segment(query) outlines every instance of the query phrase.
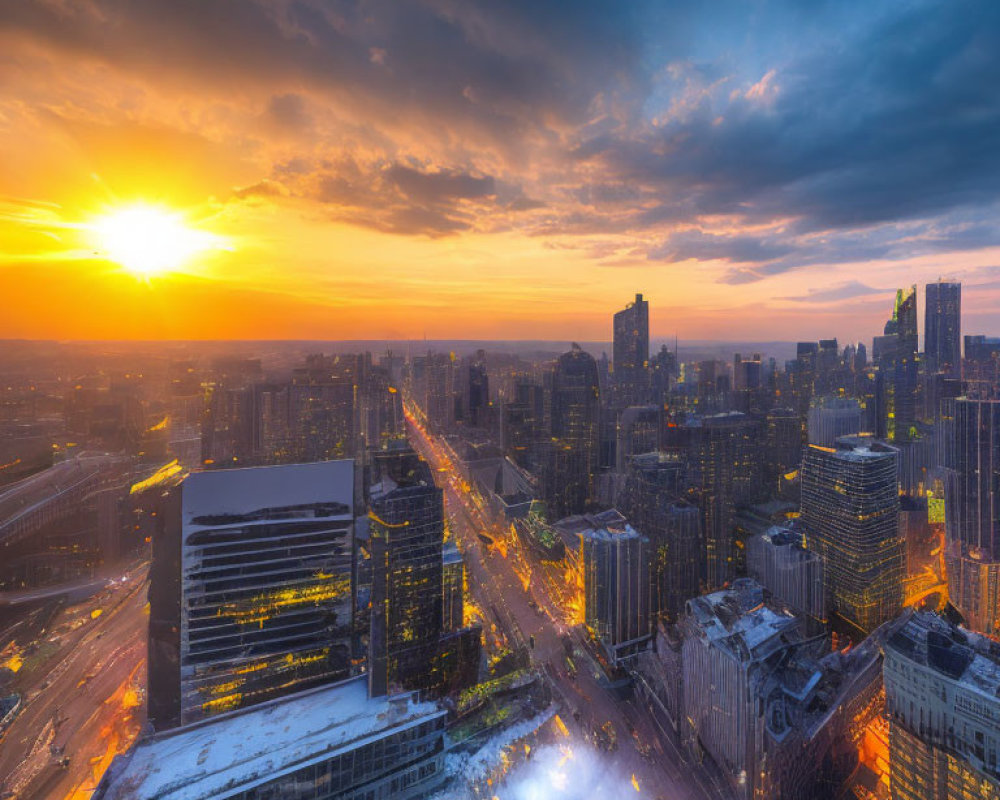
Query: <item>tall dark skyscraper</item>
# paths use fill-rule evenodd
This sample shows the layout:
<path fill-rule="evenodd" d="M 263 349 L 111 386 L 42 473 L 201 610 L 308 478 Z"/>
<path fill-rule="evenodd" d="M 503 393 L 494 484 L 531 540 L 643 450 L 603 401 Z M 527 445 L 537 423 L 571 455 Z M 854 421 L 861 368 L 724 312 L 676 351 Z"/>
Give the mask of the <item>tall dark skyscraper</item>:
<path fill-rule="evenodd" d="M 649 391 L 649 318 L 648 301 L 644 300 L 642 294 L 637 293 L 634 302 L 614 315 L 613 326 L 613 371 L 615 391 L 615 403 L 621 407 L 643 403 L 647 398 Z"/>
<path fill-rule="evenodd" d="M 961 284 L 956 282 L 938 282 L 926 284 L 925 315 L 925 339 L 924 348 L 927 372 L 932 375 L 940 372 L 950 378 L 961 378 Z"/>
<path fill-rule="evenodd" d="M 443 491 L 435 486 L 429 465 L 411 450 L 375 454 L 371 465 L 368 488 L 370 545 L 372 562 L 372 603 L 369 651 L 371 696 L 378 696 L 400 689 L 416 689 L 428 687 L 443 626 L 442 601 L 442 560 L 444 529 Z"/>
<path fill-rule="evenodd" d="M 911 286 L 908 290 L 898 289 L 892 316 L 885 324 L 883 336 L 876 339 L 876 356 L 879 372 L 877 435 L 892 442 L 901 442 L 909 439 L 917 419 L 919 375 L 918 370 L 918 336 L 916 298 L 916 286 Z"/>
<path fill-rule="evenodd" d="M 709 590 L 718 589 L 734 577 L 737 553 L 736 536 L 733 519 L 736 507 L 754 500 L 762 483 L 759 442 L 760 434 L 758 423 L 738 411 L 705 417 L 693 431 L 692 484 L 698 488 L 703 519 L 704 577 Z"/>
<path fill-rule="evenodd" d="M 597 364 L 593 357 L 575 345 L 573 349 L 558 358 L 552 381 L 551 416 L 551 435 L 548 449 L 545 480 L 547 499 L 552 519 L 583 512 L 593 496 L 594 477 L 597 470 L 599 453 L 600 401 Z"/>
<path fill-rule="evenodd" d="M 961 398 L 955 401 L 955 467 L 946 500 L 948 580 L 950 601 L 962 613 L 970 627 L 994 635 L 1000 631 L 1000 402 Z"/>
<path fill-rule="evenodd" d="M 467 386 L 463 387 L 463 396 L 465 419 L 466 423 L 474 427 L 483 427 L 487 426 L 490 399 L 488 375 L 484 350 L 479 350 L 466 366 L 466 372 Z"/>
<path fill-rule="evenodd" d="M 651 613 L 676 619 L 683 609 L 685 602 L 698 594 L 701 556 L 701 515 L 698 508 L 685 499 L 686 491 L 685 460 L 678 455 L 653 452 L 634 456 L 629 462 L 620 507 L 639 532 L 650 540 L 653 564 Z"/>
<path fill-rule="evenodd" d="M 904 549 L 899 530 L 899 498 L 897 489 L 898 449 L 865 437 L 842 437 L 833 448 L 811 445 L 805 447 L 801 475 L 801 498 L 802 518 L 813 532 L 806 546 L 819 552 L 823 559 L 831 609 L 866 634 L 901 612 L 903 596 Z"/>
<path fill-rule="evenodd" d="M 193 473 L 167 498 L 155 544 L 150 594 L 149 681 L 149 714 L 157 728 L 190 723 L 214 714 L 251 705 L 350 675 L 353 601 L 354 461 L 347 460 Z"/>

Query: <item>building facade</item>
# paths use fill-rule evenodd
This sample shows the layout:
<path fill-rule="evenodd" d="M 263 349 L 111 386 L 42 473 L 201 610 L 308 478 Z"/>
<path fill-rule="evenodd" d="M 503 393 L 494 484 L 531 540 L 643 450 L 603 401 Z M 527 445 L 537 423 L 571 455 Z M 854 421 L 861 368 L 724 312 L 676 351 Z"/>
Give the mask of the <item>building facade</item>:
<path fill-rule="evenodd" d="M 924 348 L 927 372 L 931 374 L 941 373 L 951 378 L 961 378 L 961 284 L 956 282 L 947 282 L 939 281 L 925 285 L 925 327 Z"/>
<path fill-rule="evenodd" d="M 578 347 L 559 357 L 552 378 L 551 407 L 551 435 L 548 443 L 545 476 L 546 499 L 553 519 L 585 511 L 594 496 L 595 479 L 598 467 L 600 416 L 600 398 L 597 366 L 593 357 Z"/>
<path fill-rule="evenodd" d="M 636 294 L 634 302 L 615 314 L 613 320 L 613 372 L 616 406 L 625 407 L 647 402 L 649 390 L 649 314 L 648 303 L 641 294 Z"/>
<path fill-rule="evenodd" d="M 369 532 L 372 564 L 372 603 L 369 645 L 369 666 L 372 697 L 400 690 L 425 688 L 431 684 L 434 662 L 443 627 L 443 562 L 444 516 L 442 490 L 435 486 L 429 465 L 411 450 L 375 454 L 368 479 Z"/>
<path fill-rule="evenodd" d="M 354 461 L 345 461 L 212 471 L 191 474 L 168 496 L 154 550 L 150 596 L 149 715 L 157 729 L 194 721 L 350 676 L 352 667 L 354 508 Z"/>
<path fill-rule="evenodd" d="M 801 500 L 802 518 L 812 532 L 808 544 L 823 558 L 829 608 L 865 635 L 898 614 L 902 608 L 905 551 L 899 528 L 899 499 L 897 487 L 898 449 L 866 437 L 843 437 L 831 448 L 809 445 L 805 451 L 801 476 Z"/>
<path fill-rule="evenodd" d="M 265 800 L 415 800 L 433 795 L 445 785 L 446 710 L 409 694 L 386 698 L 368 698 L 363 676 L 334 686 L 325 686 L 167 732 L 141 738 L 129 752 L 115 758 L 94 792 L 94 800 Z"/>
<path fill-rule="evenodd" d="M 947 561 L 950 599 L 972 628 L 992 635 L 1000 631 L 1000 402 L 962 398 L 955 401 L 955 464 L 946 495 Z"/>
<path fill-rule="evenodd" d="M 887 716 L 890 722 L 891 793 L 894 800 L 995 800 L 1000 797 L 1000 646 L 995 641 L 960 628 L 928 612 L 919 612 L 906 618 L 886 640 L 884 671 Z"/>
<path fill-rule="evenodd" d="M 807 536 L 803 525 L 787 524 L 773 527 L 761 535 L 750 538 L 747 544 L 747 560 L 748 574 L 794 611 L 818 620 L 826 620 L 823 561 L 815 551 L 807 550 L 805 546 Z"/>
<path fill-rule="evenodd" d="M 647 641 L 651 634 L 650 609 L 650 541 L 626 523 L 620 527 L 600 527 L 584 531 L 581 535 L 585 624 L 604 645 L 614 661 L 633 653 Z"/>

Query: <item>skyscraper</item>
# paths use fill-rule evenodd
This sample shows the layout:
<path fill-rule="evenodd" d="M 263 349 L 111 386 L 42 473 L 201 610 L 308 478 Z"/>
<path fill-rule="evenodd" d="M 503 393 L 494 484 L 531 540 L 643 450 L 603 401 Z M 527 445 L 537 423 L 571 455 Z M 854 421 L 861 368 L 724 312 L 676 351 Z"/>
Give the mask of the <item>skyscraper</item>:
<path fill-rule="evenodd" d="M 926 284 L 925 313 L 925 337 L 924 348 L 927 372 L 932 375 L 940 372 L 951 378 L 961 378 L 961 284 L 956 282 L 939 282 Z"/>
<path fill-rule="evenodd" d="M 350 675 L 353 601 L 352 571 L 354 523 L 354 461 L 349 460 L 192 473 L 167 499 L 155 544 L 150 595 L 149 715 L 157 729 L 192 722 L 219 712 L 251 705 Z"/>
<path fill-rule="evenodd" d="M 902 606 L 905 553 L 899 530 L 899 498 L 897 489 L 898 449 L 865 437 L 842 437 L 833 448 L 810 445 L 805 449 L 801 475 L 802 518 L 813 533 L 807 544 L 809 548 L 817 550 L 823 559 L 830 609 L 866 634 L 898 614 Z"/>
<path fill-rule="evenodd" d="M 962 398 L 955 401 L 955 466 L 946 501 L 948 579 L 951 603 L 962 613 L 970 627 L 992 634 L 1000 632 L 1000 402 Z"/>
<path fill-rule="evenodd" d="M 736 507 L 755 499 L 763 481 L 758 458 L 759 425 L 745 414 L 732 412 L 705 417 L 693 431 L 692 483 L 700 491 L 700 504 L 703 517 L 704 577 L 709 590 L 720 588 L 734 576 L 736 548 L 733 520 Z"/>
<path fill-rule="evenodd" d="M 918 367 L 918 344 L 916 298 L 916 286 L 911 286 L 908 290 L 898 289 L 892 316 L 885 324 L 883 337 L 876 338 L 876 359 L 879 370 L 878 415 L 877 435 L 892 442 L 909 440 L 917 419 L 919 378 Z"/>
<path fill-rule="evenodd" d="M 585 624 L 602 642 L 613 660 L 631 653 L 650 636 L 650 541 L 626 523 L 622 527 L 605 526 L 584 531 L 581 535 L 585 614 Z"/>
<path fill-rule="evenodd" d="M 583 512 L 593 496 L 594 477 L 598 464 L 600 405 L 597 365 L 593 357 L 574 344 L 572 350 L 559 357 L 552 377 L 551 414 L 551 433 L 548 449 L 545 479 L 546 495 L 552 519 Z"/>
<path fill-rule="evenodd" d="M 371 696 L 379 696 L 400 688 L 413 689 L 425 688 L 432 684 L 431 673 L 443 627 L 442 586 L 444 519 L 442 491 L 435 486 L 429 465 L 411 450 L 374 454 L 368 482 L 369 528 L 372 565 L 372 604 L 369 655 Z"/>
<path fill-rule="evenodd" d="M 657 452 L 634 456 L 629 463 L 620 507 L 640 532 L 649 539 L 653 552 L 651 613 L 664 615 L 675 620 L 688 600 L 698 594 L 701 556 L 701 515 L 698 508 L 685 500 L 684 462 L 680 456 Z"/>
<path fill-rule="evenodd" d="M 649 320 L 648 301 L 644 300 L 641 293 L 636 293 L 634 302 L 614 315 L 613 324 L 613 372 L 615 391 L 615 404 L 621 407 L 643 403 L 647 400 L 649 389 Z"/>

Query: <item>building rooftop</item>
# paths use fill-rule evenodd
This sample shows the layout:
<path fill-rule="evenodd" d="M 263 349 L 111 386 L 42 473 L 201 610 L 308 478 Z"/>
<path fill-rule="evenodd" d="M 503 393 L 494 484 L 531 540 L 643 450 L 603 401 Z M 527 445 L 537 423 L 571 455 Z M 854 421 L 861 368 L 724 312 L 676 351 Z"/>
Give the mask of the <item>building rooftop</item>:
<path fill-rule="evenodd" d="M 352 514 L 354 490 L 354 460 L 339 460 L 312 463 L 192 472 L 183 483 L 183 522 L 186 530 L 314 516 L 348 516 Z"/>
<path fill-rule="evenodd" d="M 95 800 L 186 800 L 223 796 L 270 781 L 287 771 L 332 758 L 340 749 L 351 749 L 394 728 L 407 728 L 447 713 L 434 703 L 416 701 L 415 693 L 369 699 L 365 675 L 342 683 L 321 687 L 141 739 L 129 753 L 116 758 L 95 795 Z"/>
<path fill-rule="evenodd" d="M 959 627 L 929 612 L 919 612 L 913 614 L 888 637 L 886 646 L 908 659 L 929 667 L 945 677 L 964 685 L 994 700 L 1000 699 L 1000 644 L 984 636 Z"/>
<path fill-rule="evenodd" d="M 764 591 L 762 586 L 752 579 L 737 579 L 730 588 L 689 600 L 687 604 L 688 619 L 701 637 L 742 661 L 755 660 L 779 645 L 782 636 L 798 628 L 799 621 L 792 613 L 765 605 Z"/>

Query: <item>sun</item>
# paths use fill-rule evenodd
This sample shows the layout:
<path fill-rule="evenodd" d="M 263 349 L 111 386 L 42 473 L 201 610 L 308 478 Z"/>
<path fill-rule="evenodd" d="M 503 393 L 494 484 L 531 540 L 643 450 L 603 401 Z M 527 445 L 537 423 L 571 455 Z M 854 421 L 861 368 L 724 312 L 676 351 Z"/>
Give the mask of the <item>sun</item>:
<path fill-rule="evenodd" d="M 99 254 L 117 263 L 137 277 L 147 279 L 177 270 L 199 253 L 223 247 L 221 239 L 215 235 L 189 227 L 181 214 L 151 205 L 135 205 L 113 210 L 98 218 L 89 226 L 95 236 Z"/>

